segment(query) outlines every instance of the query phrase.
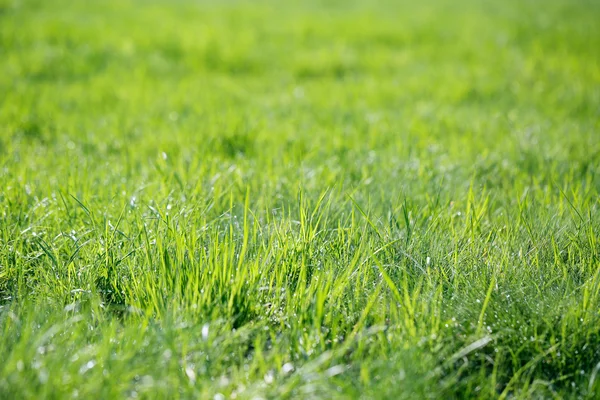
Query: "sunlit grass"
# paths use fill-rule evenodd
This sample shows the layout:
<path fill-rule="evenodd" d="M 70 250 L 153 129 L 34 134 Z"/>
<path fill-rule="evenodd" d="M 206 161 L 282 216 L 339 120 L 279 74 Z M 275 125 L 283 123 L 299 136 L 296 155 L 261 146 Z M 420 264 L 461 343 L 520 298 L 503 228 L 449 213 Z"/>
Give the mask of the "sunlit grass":
<path fill-rule="evenodd" d="M 597 397 L 600 393 L 600 6 L 592 1 L 516 1 L 492 2 L 431 0 L 412 5 L 389 1 L 319 2 L 96 1 L 87 2 L 0 1 L 0 398 L 430 398 Z"/>

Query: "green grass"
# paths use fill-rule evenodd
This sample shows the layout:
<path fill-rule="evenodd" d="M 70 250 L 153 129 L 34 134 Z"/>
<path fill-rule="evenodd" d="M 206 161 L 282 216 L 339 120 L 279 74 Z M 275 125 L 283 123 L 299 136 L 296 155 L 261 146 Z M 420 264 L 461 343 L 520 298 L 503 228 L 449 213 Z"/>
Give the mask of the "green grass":
<path fill-rule="evenodd" d="M 0 398 L 389 398 L 598 398 L 600 385 L 600 2 L 580 0 L 518 1 L 330 1 L 40 1 L 0 0 Z"/>

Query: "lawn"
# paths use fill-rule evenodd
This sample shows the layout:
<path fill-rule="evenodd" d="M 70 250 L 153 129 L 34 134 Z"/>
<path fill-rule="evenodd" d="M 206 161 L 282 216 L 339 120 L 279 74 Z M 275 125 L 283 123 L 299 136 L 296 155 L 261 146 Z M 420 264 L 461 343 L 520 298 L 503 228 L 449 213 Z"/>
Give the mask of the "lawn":
<path fill-rule="evenodd" d="M 85 1 L 0 0 L 0 399 L 133 398 L 269 399 L 292 398 L 436 399 L 441 398 L 599 398 L 600 385 L 600 1 L 580 0 L 269 1 L 127 0 Z"/>

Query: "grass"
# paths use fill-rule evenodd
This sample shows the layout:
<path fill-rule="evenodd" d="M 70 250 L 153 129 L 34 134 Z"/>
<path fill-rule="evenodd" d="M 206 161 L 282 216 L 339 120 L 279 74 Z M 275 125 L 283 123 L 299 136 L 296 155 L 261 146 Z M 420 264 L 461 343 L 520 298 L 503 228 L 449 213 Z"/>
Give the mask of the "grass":
<path fill-rule="evenodd" d="M 85 2 L 0 0 L 0 398 L 535 398 L 598 398 L 600 387 L 600 2 L 579 0 L 517 1 L 431 0 L 412 4 L 389 1 L 226 2 L 113 0 Z"/>

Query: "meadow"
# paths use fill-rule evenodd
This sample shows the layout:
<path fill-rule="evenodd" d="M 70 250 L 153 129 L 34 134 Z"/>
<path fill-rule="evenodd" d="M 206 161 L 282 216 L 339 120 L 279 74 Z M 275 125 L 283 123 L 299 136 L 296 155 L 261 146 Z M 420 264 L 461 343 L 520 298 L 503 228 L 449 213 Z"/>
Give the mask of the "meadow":
<path fill-rule="evenodd" d="M 0 399 L 132 398 L 277 399 L 600 398 L 600 2 L 589 0 L 330 1 L 0 0 Z"/>

